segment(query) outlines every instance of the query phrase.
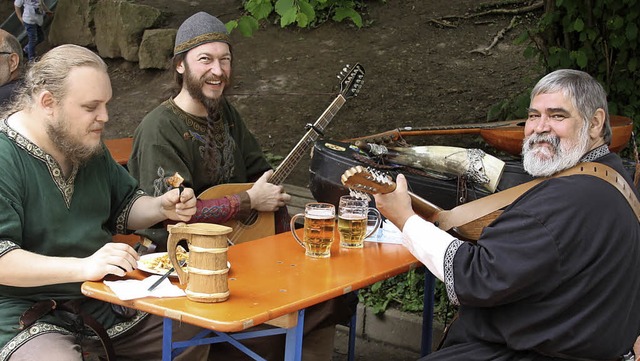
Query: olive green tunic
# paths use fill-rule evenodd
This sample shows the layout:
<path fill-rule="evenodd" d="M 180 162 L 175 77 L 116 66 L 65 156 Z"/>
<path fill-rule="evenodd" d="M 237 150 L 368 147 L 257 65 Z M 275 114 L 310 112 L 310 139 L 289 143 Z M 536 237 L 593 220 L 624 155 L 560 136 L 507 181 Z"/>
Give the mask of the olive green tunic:
<path fill-rule="evenodd" d="M 129 171 L 133 177 L 139 180 L 141 189 L 150 194 L 157 195 L 163 194 L 167 190 L 165 179 L 177 172 L 184 178 L 184 184 L 194 189 L 197 195 L 215 184 L 211 184 L 203 156 L 204 142 L 207 124 L 206 118 L 196 117 L 181 110 L 169 99 L 147 114 L 135 131 L 132 154 L 128 164 Z M 230 135 L 234 140 L 236 145 L 234 152 L 234 172 L 228 183 L 244 183 L 255 179 L 271 167 L 267 161 L 257 141 L 247 128 L 237 111 L 227 101 L 223 99 L 221 113 L 222 119 L 227 124 Z"/>

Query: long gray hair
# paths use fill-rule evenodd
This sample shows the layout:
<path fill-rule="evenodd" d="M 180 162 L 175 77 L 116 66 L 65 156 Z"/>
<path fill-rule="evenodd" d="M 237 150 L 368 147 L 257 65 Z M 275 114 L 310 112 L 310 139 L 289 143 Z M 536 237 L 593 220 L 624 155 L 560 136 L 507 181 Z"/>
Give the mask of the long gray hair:
<path fill-rule="evenodd" d="M 612 135 L 608 110 L 607 95 L 602 85 L 587 73 L 582 71 L 567 69 L 561 69 L 550 73 L 541 79 L 532 90 L 531 99 L 540 94 L 546 94 L 550 93 L 561 92 L 566 98 L 570 100 L 587 126 L 598 108 L 602 108 L 605 112 L 605 122 L 601 134 L 605 143 L 610 144 Z"/>

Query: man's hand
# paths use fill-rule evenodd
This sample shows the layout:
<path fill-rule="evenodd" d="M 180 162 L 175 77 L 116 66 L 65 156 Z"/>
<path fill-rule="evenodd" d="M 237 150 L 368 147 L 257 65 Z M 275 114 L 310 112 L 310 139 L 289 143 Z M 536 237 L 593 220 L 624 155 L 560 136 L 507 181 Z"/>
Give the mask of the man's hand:
<path fill-rule="evenodd" d="M 408 219 L 415 214 L 411 205 L 411 199 L 408 191 L 407 182 L 405 176 L 401 174 L 399 174 L 396 180 L 396 188 L 393 192 L 385 194 L 378 194 L 374 195 L 377 209 L 388 219 L 401 230 Z"/>
<path fill-rule="evenodd" d="M 284 192 L 284 188 L 281 186 L 268 183 L 268 179 L 273 175 L 273 170 L 269 170 L 262 175 L 247 192 L 249 195 L 251 203 L 251 208 L 258 211 L 277 211 L 280 207 L 284 207 L 288 203 L 291 198 L 291 196 Z"/>
<path fill-rule="evenodd" d="M 131 271 L 136 268 L 139 257 L 136 251 L 130 245 L 123 243 L 107 243 L 92 255 L 80 261 L 84 264 L 80 268 L 84 273 L 84 280 L 95 281 L 99 280 L 110 274 L 120 276 L 124 276 L 126 272 Z"/>
<path fill-rule="evenodd" d="M 196 212 L 196 198 L 193 189 L 189 188 L 176 188 L 164 193 L 161 197 L 161 202 L 162 210 L 167 219 L 178 221 L 189 221 Z"/>

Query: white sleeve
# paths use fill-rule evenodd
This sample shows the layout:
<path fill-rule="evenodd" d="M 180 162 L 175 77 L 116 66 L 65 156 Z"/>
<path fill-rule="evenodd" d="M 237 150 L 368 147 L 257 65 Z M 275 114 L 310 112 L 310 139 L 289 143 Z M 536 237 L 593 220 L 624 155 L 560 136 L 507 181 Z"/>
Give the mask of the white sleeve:
<path fill-rule="evenodd" d="M 444 277 L 444 259 L 446 250 L 449 246 L 456 238 L 444 231 L 438 228 L 430 222 L 424 220 L 416 214 L 408 219 L 403 228 L 403 244 L 409 251 L 431 271 L 433 275 L 442 281 Z"/>

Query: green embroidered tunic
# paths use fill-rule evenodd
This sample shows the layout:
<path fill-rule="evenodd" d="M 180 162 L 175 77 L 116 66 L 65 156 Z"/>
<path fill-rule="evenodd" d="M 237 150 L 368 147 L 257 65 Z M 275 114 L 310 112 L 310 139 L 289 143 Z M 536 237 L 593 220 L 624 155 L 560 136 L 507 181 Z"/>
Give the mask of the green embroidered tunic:
<path fill-rule="evenodd" d="M 128 163 L 129 172 L 139 181 L 141 189 L 150 194 L 157 196 L 167 191 L 164 179 L 178 172 L 184 179 L 184 184 L 194 189 L 196 196 L 213 185 L 209 180 L 203 154 L 207 122 L 206 118 L 196 117 L 181 110 L 169 99 L 147 114 L 134 133 L 134 143 L 131 157 Z M 234 140 L 236 145 L 234 152 L 234 172 L 228 183 L 245 183 L 260 175 L 271 167 L 265 158 L 257 141 L 247 128 L 236 109 L 225 100 L 222 101 L 221 117 L 228 127 L 230 135 Z"/>
<path fill-rule="evenodd" d="M 132 204 L 145 193 L 138 189 L 136 181 L 112 159 L 107 149 L 103 146 L 103 153 L 95 157 L 82 167 L 74 169 L 66 180 L 54 158 L 9 127 L 5 120 L 0 120 L 0 167 L 3 171 L 0 180 L 0 257 L 16 249 L 21 249 L 48 256 L 76 257 L 83 258 L 93 254 L 112 238 L 112 233 L 126 233 L 126 224 Z M 104 325 L 110 335 L 115 335 L 128 329 L 140 319 L 141 313 L 129 322 L 117 324 L 119 320 L 107 303 L 87 298 L 81 294 L 80 283 L 68 283 L 36 287 L 22 287 L 0 286 L 0 360 L 6 360 L 13 351 L 28 339 L 44 332 L 68 332 L 59 326 L 54 318 L 48 316 L 24 331 L 18 331 L 20 315 L 38 300 L 53 299 L 59 300 L 78 299 L 87 299 L 82 308 Z"/>

